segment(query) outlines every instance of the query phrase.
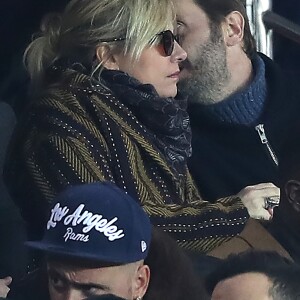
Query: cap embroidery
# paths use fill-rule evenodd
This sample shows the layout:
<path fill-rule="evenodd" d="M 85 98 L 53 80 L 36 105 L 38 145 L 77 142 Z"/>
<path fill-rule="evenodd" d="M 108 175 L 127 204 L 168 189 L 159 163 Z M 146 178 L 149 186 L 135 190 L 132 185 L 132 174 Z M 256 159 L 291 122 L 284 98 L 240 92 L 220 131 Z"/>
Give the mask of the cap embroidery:
<path fill-rule="evenodd" d="M 79 234 L 77 234 L 73 232 L 73 228 L 69 227 L 69 229 L 68 227 L 64 236 L 63 236 L 66 243 L 68 239 L 70 239 L 76 241 L 88 242 L 89 240 L 89 235 Z"/>
<path fill-rule="evenodd" d="M 72 227 L 75 227 L 81 223 L 86 226 L 82 228 L 82 233 L 87 233 L 94 229 L 99 232 L 104 234 L 104 236 L 108 238 L 109 241 L 112 241 L 123 238 L 125 235 L 123 228 L 119 230 L 117 226 L 113 224 L 119 219 L 115 217 L 109 221 L 101 215 L 95 214 L 86 210 L 84 212 L 83 210 L 85 206 L 84 204 L 80 204 L 72 214 L 68 214 L 70 209 L 66 206 L 62 208 L 58 202 L 51 211 L 51 215 L 47 225 L 48 230 L 52 228 L 56 227 L 57 223 L 63 221 L 63 225 L 69 226 L 65 235 L 64 234 L 65 242 L 68 238 L 75 240 L 86 241 L 87 236 L 83 235 L 74 233 Z"/>

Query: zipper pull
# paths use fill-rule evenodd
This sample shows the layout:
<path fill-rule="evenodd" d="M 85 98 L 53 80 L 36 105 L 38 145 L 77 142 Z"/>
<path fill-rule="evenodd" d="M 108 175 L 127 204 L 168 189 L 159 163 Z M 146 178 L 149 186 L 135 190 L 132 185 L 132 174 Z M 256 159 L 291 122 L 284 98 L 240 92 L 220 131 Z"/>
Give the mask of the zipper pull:
<path fill-rule="evenodd" d="M 267 138 L 265 133 L 264 126 L 263 124 L 258 124 L 255 128 L 258 133 L 262 143 L 265 144 L 269 143 L 268 142 Z"/>
<path fill-rule="evenodd" d="M 261 142 L 266 146 L 267 150 L 276 166 L 278 166 L 278 160 L 276 154 L 272 148 L 267 138 L 265 133 L 264 126 L 263 124 L 258 124 L 255 128 L 259 135 Z"/>

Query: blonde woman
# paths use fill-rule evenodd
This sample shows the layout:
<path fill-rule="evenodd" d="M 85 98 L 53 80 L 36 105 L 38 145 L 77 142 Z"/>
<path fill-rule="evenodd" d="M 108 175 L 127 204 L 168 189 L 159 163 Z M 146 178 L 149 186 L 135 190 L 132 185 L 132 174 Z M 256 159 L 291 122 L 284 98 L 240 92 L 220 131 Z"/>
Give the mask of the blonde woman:
<path fill-rule="evenodd" d="M 24 215 L 30 226 L 30 232 L 33 237 L 40 237 L 46 215 L 47 207 L 58 192 L 68 185 L 108 180 L 113 182 L 137 199 L 151 218 L 152 222 L 174 236 L 182 246 L 199 251 L 208 251 L 241 231 L 248 217 L 247 210 L 238 197 L 230 197 L 211 204 L 202 200 L 195 187 L 187 169 L 186 162 L 191 153 L 191 136 L 185 100 L 179 96 L 175 99 L 180 69 L 178 64 L 186 58 L 186 52 L 179 46 L 174 36 L 175 14 L 170 0 L 71 0 L 61 15 L 49 15 L 41 25 L 42 32 L 28 47 L 25 54 L 25 62 L 31 78 L 33 97 L 27 121 L 19 126 L 21 131 L 16 148 L 19 164 L 14 175 L 13 191 L 18 199 Z"/>

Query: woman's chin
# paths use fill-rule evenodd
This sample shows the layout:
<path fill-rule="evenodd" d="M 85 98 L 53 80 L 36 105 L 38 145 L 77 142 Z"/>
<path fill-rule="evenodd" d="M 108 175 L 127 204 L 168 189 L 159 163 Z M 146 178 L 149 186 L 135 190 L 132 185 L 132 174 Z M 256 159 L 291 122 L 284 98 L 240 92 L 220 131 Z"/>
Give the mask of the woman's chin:
<path fill-rule="evenodd" d="M 166 90 L 159 92 L 158 93 L 160 97 L 165 98 L 174 98 L 177 94 L 177 87 L 174 89 Z"/>

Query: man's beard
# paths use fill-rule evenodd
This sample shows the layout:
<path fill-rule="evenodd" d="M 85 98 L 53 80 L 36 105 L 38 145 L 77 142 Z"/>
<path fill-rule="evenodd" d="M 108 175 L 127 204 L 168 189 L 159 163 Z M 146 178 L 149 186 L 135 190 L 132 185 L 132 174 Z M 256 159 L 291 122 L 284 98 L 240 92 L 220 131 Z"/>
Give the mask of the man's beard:
<path fill-rule="evenodd" d="M 226 53 L 226 49 L 220 28 L 218 28 L 211 26 L 211 31 L 210 36 L 207 42 L 199 47 L 198 48 L 195 58 L 188 59 L 182 63 L 182 67 L 190 71 L 191 69 L 191 75 L 179 81 L 179 86 L 180 92 L 188 97 L 190 103 L 199 103 L 204 105 L 208 105 L 216 103 L 224 99 L 225 95 L 224 94 L 227 85 L 230 79 L 230 74 L 227 66 Z"/>

